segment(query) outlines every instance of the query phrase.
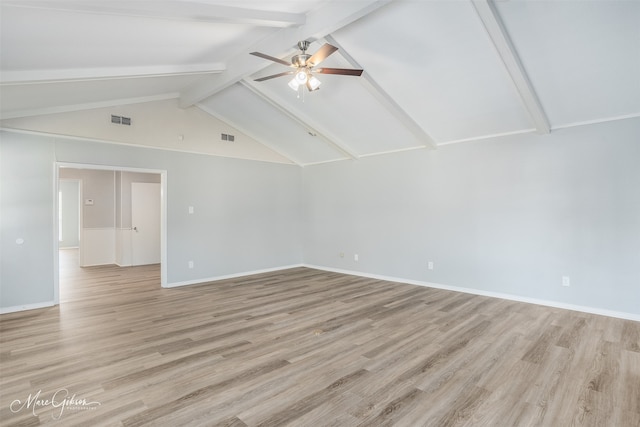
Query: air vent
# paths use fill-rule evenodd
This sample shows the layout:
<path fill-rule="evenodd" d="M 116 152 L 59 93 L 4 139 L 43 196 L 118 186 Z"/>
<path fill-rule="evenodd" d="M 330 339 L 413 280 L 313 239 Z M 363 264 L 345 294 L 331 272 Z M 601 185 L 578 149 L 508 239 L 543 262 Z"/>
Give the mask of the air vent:
<path fill-rule="evenodd" d="M 234 142 L 235 140 L 235 136 L 233 135 L 222 133 L 221 136 L 221 140 L 226 141 Z"/>
<path fill-rule="evenodd" d="M 127 117 L 119 116 L 115 115 L 111 115 L 111 123 L 116 124 L 127 125 L 131 125 L 131 118 Z"/>

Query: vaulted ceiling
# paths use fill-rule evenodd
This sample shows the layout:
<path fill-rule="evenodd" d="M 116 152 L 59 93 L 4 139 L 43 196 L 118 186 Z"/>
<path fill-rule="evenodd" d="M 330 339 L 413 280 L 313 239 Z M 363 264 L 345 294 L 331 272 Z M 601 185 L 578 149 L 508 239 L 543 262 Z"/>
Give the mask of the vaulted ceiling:
<path fill-rule="evenodd" d="M 640 116 L 640 1 L 563 1 L 281 0 L 277 1 L 215 0 L 112 1 L 94 0 L 1 0 L 0 111 L 3 127 L 38 131 L 227 156 L 306 165 L 414 149 L 435 149 L 440 145 L 529 132 L 548 133 L 561 128 Z M 365 69 L 362 77 L 319 75 L 322 89 L 312 92 L 290 90 L 287 76 L 256 83 L 254 79 L 288 70 L 284 66 L 249 54 L 255 50 L 289 61 L 299 40 L 311 40 L 311 54 L 327 42 L 339 48 L 321 66 Z M 128 114 L 133 119 L 130 129 L 113 130 L 108 113 Z M 221 133 L 235 134 L 235 142 L 221 141 Z"/>

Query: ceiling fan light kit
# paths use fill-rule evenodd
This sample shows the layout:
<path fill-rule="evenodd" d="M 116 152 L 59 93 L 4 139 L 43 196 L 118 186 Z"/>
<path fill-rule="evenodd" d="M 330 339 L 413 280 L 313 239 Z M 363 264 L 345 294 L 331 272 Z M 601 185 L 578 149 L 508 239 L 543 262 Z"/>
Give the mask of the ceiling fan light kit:
<path fill-rule="evenodd" d="M 287 75 L 295 76 L 289 81 L 288 86 L 295 91 L 298 91 L 301 86 L 306 86 L 308 91 L 312 92 L 319 89 L 321 82 L 313 73 L 326 74 L 360 76 L 364 70 L 358 69 L 324 68 L 313 69 L 330 55 L 339 49 L 327 43 L 324 44 L 317 52 L 312 55 L 306 54 L 310 41 L 299 41 L 297 45 L 302 52 L 293 56 L 290 63 L 280 59 L 258 52 L 251 52 L 252 55 L 294 68 L 295 70 L 276 74 L 256 79 L 257 82 L 263 81 Z"/>

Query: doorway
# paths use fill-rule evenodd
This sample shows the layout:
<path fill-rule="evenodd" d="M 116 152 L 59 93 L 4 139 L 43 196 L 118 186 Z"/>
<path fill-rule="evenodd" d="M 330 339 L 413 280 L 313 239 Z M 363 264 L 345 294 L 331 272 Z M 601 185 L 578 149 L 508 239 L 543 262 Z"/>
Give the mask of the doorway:
<path fill-rule="evenodd" d="M 67 182 L 76 180 L 79 187 L 77 199 L 79 226 L 77 250 L 79 266 L 103 265 L 131 266 L 137 264 L 160 264 L 160 285 L 164 287 L 167 283 L 166 252 L 166 196 L 167 180 L 166 171 L 161 170 L 67 163 L 56 163 L 55 192 L 56 206 L 54 220 L 58 225 L 54 242 L 55 269 L 54 274 L 54 302 L 60 304 L 60 261 L 69 260 L 68 256 L 61 257 L 59 252 L 72 243 L 72 238 L 68 244 L 64 237 L 60 237 L 69 226 L 64 222 L 70 215 L 62 211 L 65 206 L 64 193 L 74 193 Z M 155 229 L 150 242 L 137 251 L 141 255 L 133 261 L 134 227 L 142 228 L 131 223 L 134 205 L 147 205 L 147 214 L 153 213 L 152 217 L 148 216 L 140 220 L 145 232 L 149 230 L 149 222 L 155 223 Z M 152 182 L 142 182 L 141 188 L 153 189 L 154 196 L 133 196 L 134 188 L 139 184 L 132 181 L 145 181 L 145 179 Z M 74 173 L 83 173 L 88 176 L 94 173 L 97 177 L 94 188 L 82 179 L 69 179 Z M 145 202 L 134 202 L 134 198 L 147 197 Z"/>

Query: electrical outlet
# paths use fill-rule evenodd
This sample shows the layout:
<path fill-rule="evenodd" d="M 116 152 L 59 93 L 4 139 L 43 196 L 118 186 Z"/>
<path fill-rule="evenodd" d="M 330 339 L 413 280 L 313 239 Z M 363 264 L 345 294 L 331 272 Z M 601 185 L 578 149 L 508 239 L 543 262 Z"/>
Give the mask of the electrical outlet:
<path fill-rule="evenodd" d="M 340 252 L 339 255 L 340 258 L 344 258 L 344 252 Z"/>
<path fill-rule="evenodd" d="M 433 270 L 434 268 L 434 263 L 432 261 L 428 261 L 428 268 L 429 270 Z"/>
<path fill-rule="evenodd" d="M 194 214 L 194 208 L 193 206 L 189 206 L 188 209 L 188 213 L 190 214 Z"/>
<path fill-rule="evenodd" d="M 568 276 L 562 276 L 562 286 L 568 287 L 572 286 L 570 284 L 570 277 Z"/>
<path fill-rule="evenodd" d="M 193 269 L 194 267 L 194 263 L 193 261 L 189 261 L 188 263 L 188 267 L 189 269 Z"/>
<path fill-rule="evenodd" d="M 357 262 L 359 261 L 359 256 L 358 254 L 354 254 L 354 261 Z"/>

